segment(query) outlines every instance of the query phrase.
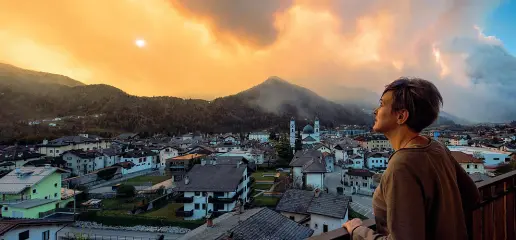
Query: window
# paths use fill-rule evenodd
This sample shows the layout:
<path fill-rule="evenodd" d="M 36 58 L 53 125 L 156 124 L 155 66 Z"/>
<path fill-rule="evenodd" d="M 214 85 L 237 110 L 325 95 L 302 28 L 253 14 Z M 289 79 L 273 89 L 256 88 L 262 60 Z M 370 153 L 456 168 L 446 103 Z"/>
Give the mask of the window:
<path fill-rule="evenodd" d="M 207 192 L 202 192 L 202 196 L 205 197 L 207 196 Z"/>
<path fill-rule="evenodd" d="M 45 230 L 42 234 L 42 239 L 45 240 L 49 240 L 50 238 L 50 233 L 48 229 L 46 232 Z"/>
<path fill-rule="evenodd" d="M 362 177 L 363 180 L 367 180 L 367 177 L 363 176 L 365 177 Z"/>
<path fill-rule="evenodd" d="M 468 170 L 470 167 L 470 165 L 468 163 L 467 166 Z"/>
<path fill-rule="evenodd" d="M 323 225 L 323 232 L 328 232 L 328 225 L 324 224 Z"/>
<path fill-rule="evenodd" d="M 56 183 L 54 185 L 57 189 L 58 184 Z"/>
<path fill-rule="evenodd" d="M 196 202 L 194 206 L 196 210 L 200 209 L 200 207 L 198 203 L 197 204 Z"/>
<path fill-rule="evenodd" d="M 318 224 L 316 222 L 314 225 L 315 230 L 316 229 L 318 228 Z"/>
<path fill-rule="evenodd" d="M 53 150 L 49 150 L 49 153 L 53 153 Z"/>
<path fill-rule="evenodd" d="M 29 230 L 19 233 L 19 240 L 25 240 L 29 239 Z"/>
<path fill-rule="evenodd" d="M 59 150 L 55 150 L 55 153 L 59 153 Z"/>
<path fill-rule="evenodd" d="M 202 205 L 202 209 L 205 210 L 206 210 L 206 204 L 203 203 Z"/>
<path fill-rule="evenodd" d="M 200 196 L 200 192 L 195 192 L 195 196 Z"/>
<path fill-rule="evenodd" d="M 476 163 L 474 166 L 475 169 L 478 169 L 478 165 Z"/>
<path fill-rule="evenodd" d="M 499 160 L 499 158 L 493 158 L 493 160 Z"/>
<path fill-rule="evenodd" d="M 364 182 L 362 185 L 364 186 L 362 187 L 367 187 L 367 183 Z"/>
<path fill-rule="evenodd" d="M 4 211 L 8 211 L 8 207 L 4 207 Z"/>
<path fill-rule="evenodd" d="M 54 197 L 57 198 L 58 194 L 56 193 L 54 193 Z"/>
<path fill-rule="evenodd" d="M 295 221 L 295 217 L 293 216 L 288 217 L 293 221 Z"/>
<path fill-rule="evenodd" d="M 44 199 L 48 199 L 48 195 L 47 197 L 46 195 Z"/>
<path fill-rule="evenodd" d="M 33 189 L 32 193 L 33 191 L 33 194 L 35 194 L 37 193 L 36 189 Z"/>

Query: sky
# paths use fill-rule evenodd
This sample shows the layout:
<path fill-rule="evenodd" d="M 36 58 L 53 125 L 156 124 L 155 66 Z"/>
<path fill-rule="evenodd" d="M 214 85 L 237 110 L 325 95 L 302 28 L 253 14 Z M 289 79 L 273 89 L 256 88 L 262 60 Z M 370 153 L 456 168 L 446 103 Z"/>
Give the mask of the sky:
<path fill-rule="evenodd" d="M 380 93 L 385 85 L 401 76 L 417 76 L 433 81 L 441 91 L 445 99 L 444 110 L 459 116 L 480 121 L 496 121 L 510 118 L 507 108 L 516 110 L 511 101 L 516 101 L 516 67 L 515 5 L 514 1 L 498 0 L 317 0 L 243 0 L 239 1 L 227 0 L 208 1 L 202 0 L 72 0 L 22 1 L 0 0 L 0 61 L 25 68 L 67 75 L 88 84 L 109 84 L 137 96 L 171 96 L 210 99 L 236 93 L 261 83 L 270 76 L 278 76 L 286 80 L 309 88 L 329 99 L 346 99 L 345 88 L 362 88 Z"/>

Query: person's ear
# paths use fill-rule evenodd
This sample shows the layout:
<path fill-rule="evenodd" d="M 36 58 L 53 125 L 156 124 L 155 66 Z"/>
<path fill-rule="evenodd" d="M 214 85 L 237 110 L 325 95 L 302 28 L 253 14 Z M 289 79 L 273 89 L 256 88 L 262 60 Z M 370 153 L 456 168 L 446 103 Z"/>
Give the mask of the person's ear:
<path fill-rule="evenodd" d="M 397 123 L 400 125 L 404 124 L 408 119 L 409 117 L 409 112 L 405 109 L 398 111 Z"/>

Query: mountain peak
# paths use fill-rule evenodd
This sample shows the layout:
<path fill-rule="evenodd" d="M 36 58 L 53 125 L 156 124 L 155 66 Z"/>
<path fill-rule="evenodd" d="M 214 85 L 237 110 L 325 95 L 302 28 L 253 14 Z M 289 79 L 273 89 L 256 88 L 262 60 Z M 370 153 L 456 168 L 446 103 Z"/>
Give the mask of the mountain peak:
<path fill-rule="evenodd" d="M 262 83 L 265 84 L 291 84 L 291 83 L 277 76 L 272 76 L 268 78 Z"/>

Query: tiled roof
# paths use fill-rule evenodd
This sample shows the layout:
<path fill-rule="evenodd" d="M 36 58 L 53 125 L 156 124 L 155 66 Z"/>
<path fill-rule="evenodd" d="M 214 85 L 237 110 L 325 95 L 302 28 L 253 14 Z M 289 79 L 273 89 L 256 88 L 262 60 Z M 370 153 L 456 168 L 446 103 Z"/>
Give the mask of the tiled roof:
<path fill-rule="evenodd" d="M 178 191 L 185 192 L 195 191 L 232 192 L 236 190 L 240 180 L 243 176 L 243 173 L 248 165 L 242 164 L 238 167 L 235 165 L 204 165 L 196 164 L 187 174 L 190 182 L 186 185 L 184 181 L 177 182 Z"/>
<path fill-rule="evenodd" d="M 324 161 L 323 163 L 321 159 L 313 159 L 315 160 L 311 160 L 303 166 L 303 168 L 302 172 L 305 173 L 325 173 L 326 171 L 326 167 Z"/>
<path fill-rule="evenodd" d="M 457 151 L 451 151 L 451 154 L 455 160 L 459 163 L 475 163 L 480 164 L 484 163 L 482 160 L 475 158 L 471 155 L 467 154 L 463 152 Z"/>
<path fill-rule="evenodd" d="M 94 158 L 102 156 L 103 155 L 99 152 L 93 150 L 91 151 L 84 151 L 80 149 L 76 150 L 73 150 L 67 151 L 63 154 L 72 154 L 82 159 L 94 159 Z"/>
<path fill-rule="evenodd" d="M 368 170 L 360 169 L 351 169 L 345 174 L 352 176 L 372 177 L 375 173 Z"/>
<path fill-rule="evenodd" d="M 64 224 L 74 222 L 73 220 L 69 219 L 17 219 L 13 220 L 1 220 L 0 223 L 0 236 L 2 236 L 9 231 L 18 227 L 27 226 L 41 226 L 59 224 Z"/>
<path fill-rule="evenodd" d="M 280 214 L 267 208 L 263 208 L 262 210 L 250 217 L 231 229 L 226 237 L 232 233 L 232 240 L 247 240 L 251 239 L 255 240 L 282 240 L 305 239 L 311 236 L 315 232 L 311 229 L 295 222 Z M 220 238 L 218 239 L 223 239 L 224 236 Z"/>
<path fill-rule="evenodd" d="M 312 137 L 312 136 L 308 136 L 301 141 L 313 142 L 317 140 Z"/>
<path fill-rule="evenodd" d="M 296 189 L 290 189 L 285 192 L 276 207 L 276 211 L 282 211 L 286 212 L 295 213 L 306 214 L 308 208 L 311 201 L 314 196 L 314 192 Z"/>
<path fill-rule="evenodd" d="M 350 197 L 341 195 L 333 195 L 326 193 L 320 193 L 319 197 L 314 197 L 307 211 L 307 212 L 315 214 L 323 215 L 324 216 L 328 216 L 340 219 L 344 219 L 346 215 L 349 203 Z"/>

